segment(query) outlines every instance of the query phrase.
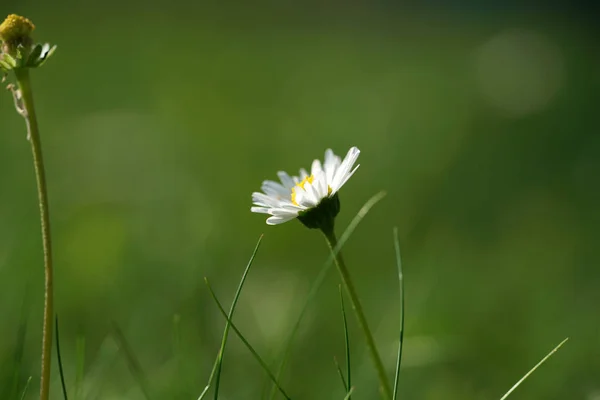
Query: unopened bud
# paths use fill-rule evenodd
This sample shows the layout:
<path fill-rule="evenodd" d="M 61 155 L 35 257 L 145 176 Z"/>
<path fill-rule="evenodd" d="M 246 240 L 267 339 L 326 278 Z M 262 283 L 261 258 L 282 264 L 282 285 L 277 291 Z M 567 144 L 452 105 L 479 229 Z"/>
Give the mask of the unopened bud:
<path fill-rule="evenodd" d="M 10 14 L 0 25 L 0 38 L 3 42 L 3 51 L 10 54 L 15 54 L 16 50 L 19 45 L 27 47 L 32 44 L 31 34 L 35 28 L 34 24 L 27 18 L 14 14 Z"/>

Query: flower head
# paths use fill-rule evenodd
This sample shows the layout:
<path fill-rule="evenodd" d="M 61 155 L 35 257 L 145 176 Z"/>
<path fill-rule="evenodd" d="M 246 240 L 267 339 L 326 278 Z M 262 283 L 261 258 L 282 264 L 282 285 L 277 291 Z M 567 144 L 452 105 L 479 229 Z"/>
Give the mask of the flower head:
<path fill-rule="evenodd" d="M 0 39 L 7 43 L 18 45 L 18 44 L 25 45 L 31 41 L 30 35 L 35 28 L 34 24 L 27 18 L 14 14 L 10 14 L 0 25 Z"/>
<path fill-rule="evenodd" d="M 31 34 L 35 28 L 34 24 L 28 19 L 19 15 L 11 14 L 0 24 L 0 68 L 4 73 L 17 68 L 33 68 L 41 66 L 53 53 L 57 47 L 48 44 L 34 43 L 31 37 Z"/>
<path fill-rule="evenodd" d="M 268 214 L 272 216 L 267 219 L 267 224 L 272 225 L 280 224 L 296 218 L 309 228 L 321 228 L 329 224 L 333 225 L 333 220 L 338 213 L 340 208 L 338 195 L 337 193 L 359 167 L 354 165 L 360 153 L 359 148 L 353 147 L 348 152 L 343 161 L 329 149 L 325 152 L 325 158 L 323 163 L 318 159 L 313 161 L 310 174 L 304 169 L 300 169 L 299 176 L 291 176 L 281 170 L 277 174 L 281 183 L 268 180 L 264 181 L 261 188 L 263 193 L 257 192 L 251 194 L 254 205 L 251 209 L 252 212 Z"/>

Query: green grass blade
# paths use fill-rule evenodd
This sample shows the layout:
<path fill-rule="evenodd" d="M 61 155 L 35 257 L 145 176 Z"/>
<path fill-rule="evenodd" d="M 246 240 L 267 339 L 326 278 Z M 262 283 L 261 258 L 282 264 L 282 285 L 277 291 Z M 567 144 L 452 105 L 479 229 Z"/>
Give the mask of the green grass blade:
<path fill-rule="evenodd" d="M 20 399 L 23 400 L 24 400 L 28 389 L 31 381 L 32 379 L 32 377 L 30 376 L 27 381 L 26 383 Z"/>
<path fill-rule="evenodd" d="M 348 386 L 344 376 L 344 374 L 342 370 L 336 357 L 334 355 L 334 363 L 336 367 L 338 374 L 339 375 L 342 382 L 344 388 L 344 392 L 347 393 L 348 391 Z"/>
<path fill-rule="evenodd" d="M 404 329 L 405 307 L 404 284 L 402 268 L 400 248 L 397 227 L 395 227 L 393 231 L 396 260 L 398 275 L 400 298 L 400 313 L 401 311 L 400 321 L 399 344 L 397 356 L 393 394 L 393 400 L 397 399 L 398 386 L 400 373 L 401 362 L 402 358 Z"/>
<path fill-rule="evenodd" d="M 261 234 L 241 279 L 233 299 L 229 314 L 227 314 L 227 320 L 224 331 L 221 347 L 219 351 L 215 381 L 214 400 L 218 400 L 218 395 L 223 361 L 223 357 L 230 327 L 230 322 L 233 317 L 234 310 L 238 301 L 249 270 L 255 258 L 261 243 L 263 236 Z"/>
<path fill-rule="evenodd" d="M 56 342 L 57 360 L 58 364 L 62 390 L 64 399 L 68 400 L 67 390 L 65 382 L 63 366 L 61 353 L 60 346 L 58 316 L 56 314 L 55 319 L 55 330 Z"/>
<path fill-rule="evenodd" d="M 350 389 L 344 398 L 344 400 L 349 400 L 354 391 L 354 387 L 351 387 Z"/>
<path fill-rule="evenodd" d="M 376 204 L 385 197 L 386 191 L 381 191 L 369 199 L 357 213 L 341 236 L 337 246 L 322 267 L 312 284 L 299 315 L 284 346 L 279 367 L 276 376 L 278 381 L 282 375 L 290 355 L 293 342 L 298 331 L 302 320 L 308 309 L 308 306 L 318 291 L 331 267 L 332 267 L 335 256 L 350 237 L 358 225 L 371 209 Z M 277 388 L 273 386 L 269 399 L 274 399 Z"/>
<path fill-rule="evenodd" d="M 560 343 L 541 360 L 530 370 L 506 393 L 502 396 L 500 400 L 504 400 L 524 381 L 539 367 L 557 351 L 561 347 L 569 340 L 566 338 Z"/>
<path fill-rule="evenodd" d="M 223 334 L 220 348 L 213 366 L 207 385 L 199 396 L 198 400 L 202 400 L 210 388 L 214 379 L 216 378 L 215 393 L 215 399 L 217 398 L 222 366 L 222 361 L 224 352 L 228 337 L 230 326 L 229 322 L 232 318 L 242 289 L 251 266 L 256 256 L 264 235 L 261 235 L 258 240 L 250 259 L 245 269 L 231 304 L 228 316 L 228 320 L 226 323 Z"/>
<path fill-rule="evenodd" d="M 199 400 L 203 399 L 204 397 L 207 393 L 210 387 L 210 385 L 207 385 L 201 393 L 198 399 Z"/>
<path fill-rule="evenodd" d="M 122 354 L 127 362 L 128 367 L 132 375 L 138 384 L 146 399 L 150 400 L 151 398 L 147 379 L 141 367 L 141 365 L 132 348 L 118 325 L 113 321 L 113 336 L 119 348 L 120 353 Z"/>
<path fill-rule="evenodd" d="M 269 369 L 267 365 L 258 354 L 229 318 L 226 312 L 222 306 L 212 288 L 209 283 L 208 279 L 205 279 L 206 284 L 212 296 L 220 311 L 230 326 L 250 351 L 268 375 L 284 397 L 288 400 L 290 400 L 290 398 L 279 384 L 273 373 Z"/>
<path fill-rule="evenodd" d="M 75 399 L 78 400 L 82 397 L 81 392 L 81 384 L 83 380 L 84 375 L 85 361 L 85 336 L 79 336 L 76 340 L 76 348 L 77 362 L 76 366 L 75 389 Z"/>
<path fill-rule="evenodd" d="M 349 336 L 345 308 L 344 304 L 342 287 L 343 286 L 339 285 L 339 289 L 341 308 L 343 321 L 345 342 L 346 363 L 347 369 L 347 382 L 346 389 L 348 392 L 348 388 L 352 387 L 351 372 L 350 345 L 349 347 Z"/>

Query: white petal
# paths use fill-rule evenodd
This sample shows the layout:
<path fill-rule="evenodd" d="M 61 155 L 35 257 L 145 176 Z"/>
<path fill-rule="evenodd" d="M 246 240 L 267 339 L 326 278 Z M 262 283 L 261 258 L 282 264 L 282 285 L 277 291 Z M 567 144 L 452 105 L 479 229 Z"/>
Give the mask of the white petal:
<path fill-rule="evenodd" d="M 285 206 L 270 208 L 269 210 L 269 214 L 276 216 L 286 215 L 291 214 L 295 216 L 297 216 L 299 212 L 305 209 L 305 208 L 299 206 L 293 205 L 289 206 Z"/>
<path fill-rule="evenodd" d="M 276 207 L 272 210 L 278 211 L 280 210 L 284 212 L 294 212 L 296 213 L 300 211 L 305 209 L 306 208 L 292 203 L 291 202 L 289 203 L 283 203 L 278 206 L 280 207 Z"/>
<path fill-rule="evenodd" d="M 334 161 L 336 156 L 335 155 L 332 150 L 332 149 L 328 148 L 330 149 L 326 149 L 325 154 L 324 163 L 327 164 L 332 164 Z"/>
<path fill-rule="evenodd" d="M 283 213 L 279 214 L 271 214 L 272 217 L 280 218 L 288 220 L 299 217 L 298 216 L 298 213 Z"/>
<path fill-rule="evenodd" d="M 267 219 L 266 223 L 269 225 L 276 225 L 284 223 L 291 220 L 295 218 L 295 216 L 291 215 L 287 216 L 272 216 Z"/>
<path fill-rule="evenodd" d="M 294 204 L 291 201 L 291 199 L 280 199 L 280 201 L 278 207 L 279 208 L 288 208 L 290 207 L 293 208 L 298 206 Z"/>
<path fill-rule="evenodd" d="M 306 206 L 304 203 L 307 195 L 305 189 L 299 186 L 295 186 L 295 195 L 294 199 L 296 204 L 301 205 L 299 206 L 304 207 Z"/>
<path fill-rule="evenodd" d="M 316 206 L 320 201 L 323 197 L 319 192 L 318 188 L 315 185 L 315 181 L 313 181 L 313 183 L 304 185 L 308 196 L 306 197 L 310 198 L 310 204 Z M 316 183 L 318 184 L 318 180 Z"/>
<path fill-rule="evenodd" d="M 325 153 L 324 168 L 328 185 L 331 186 L 335 173 L 339 166 L 341 161 L 339 157 L 335 155 L 331 149 L 327 149 Z"/>
<path fill-rule="evenodd" d="M 267 180 L 262 183 L 261 190 L 268 195 L 276 198 L 279 197 L 286 197 L 290 195 L 290 190 L 284 187 L 284 186 L 277 182 Z"/>
<path fill-rule="evenodd" d="M 275 198 L 259 192 L 254 192 L 252 195 L 252 200 L 255 205 L 260 206 L 272 207 L 276 207 L 280 205 L 280 201 L 279 200 Z"/>
<path fill-rule="evenodd" d="M 330 184 L 333 192 L 337 192 L 345 182 L 349 176 L 347 176 L 354 165 L 360 153 L 359 149 L 353 146 L 348 152 L 346 156 L 339 167 L 336 171 L 334 176 Z"/>
<path fill-rule="evenodd" d="M 317 192 L 317 196 L 319 199 L 319 201 L 324 198 L 328 196 L 328 186 L 325 173 L 322 170 L 320 173 L 316 174 L 312 184 L 315 189 Z"/>
<path fill-rule="evenodd" d="M 304 189 L 300 187 L 296 187 L 296 195 L 295 199 L 297 204 L 304 208 L 312 208 L 318 204 L 317 198 L 313 195 L 312 190 L 310 194 L 306 189 L 310 188 L 310 184 L 306 184 Z"/>
<path fill-rule="evenodd" d="M 286 189 L 290 190 L 295 186 L 295 182 L 293 180 L 286 172 L 282 171 L 278 171 L 277 174 L 283 185 Z"/>
<path fill-rule="evenodd" d="M 305 169 L 303 168 L 301 169 L 300 170 L 300 181 L 308 177 L 309 175 Z"/>
<path fill-rule="evenodd" d="M 346 175 L 344 179 L 340 182 L 337 190 L 340 190 L 343 186 L 355 172 L 358 168 L 361 165 L 359 164 L 348 174 Z M 335 193 L 332 189 L 332 194 Z"/>
<path fill-rule="evenodd" d="M 272 209 L 274 208 L 266 207 L 251 207 L 251 212 L 267 214 L 270 214 Z"/>
<path fill-rule="evenodd" d="M 311 169 L 311 173 L 314 177 L 315 176 L 323 171 L 322 166 L 320 161 L 321 160 L 315 159 L 312 164 Z"/>
<path fill-rule="evenodd" d="M 41 50 L 40 58 L 45 58 L 47 55 L 50 49 L 50 45 L 47 43 L 45 43 L 42 47 L 42 52 Z"/>

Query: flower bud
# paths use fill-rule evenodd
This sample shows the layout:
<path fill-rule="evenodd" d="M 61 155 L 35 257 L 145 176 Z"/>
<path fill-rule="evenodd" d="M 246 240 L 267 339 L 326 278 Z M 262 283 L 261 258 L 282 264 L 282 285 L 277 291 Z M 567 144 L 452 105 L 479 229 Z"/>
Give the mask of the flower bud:
<path fill-rule="evenodd" d="M 15 57 L 19 46 L 27 48 L 32 44 L 31 34 L 35 28 L 34 24 L 27 18 L 14 14 L 10 14 L 0 25 L 0 38 L 2 41 L 2 51 Z"/>

